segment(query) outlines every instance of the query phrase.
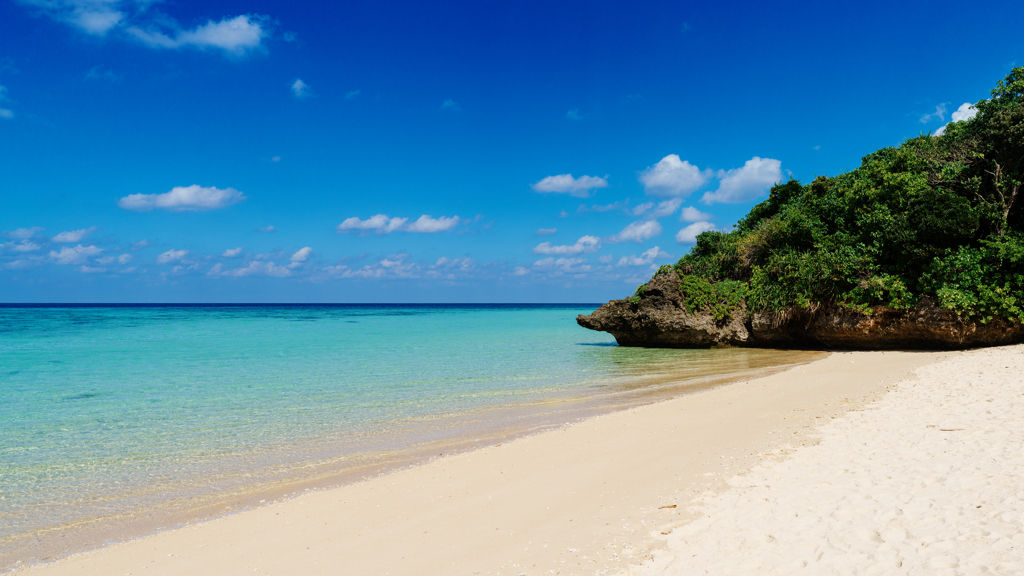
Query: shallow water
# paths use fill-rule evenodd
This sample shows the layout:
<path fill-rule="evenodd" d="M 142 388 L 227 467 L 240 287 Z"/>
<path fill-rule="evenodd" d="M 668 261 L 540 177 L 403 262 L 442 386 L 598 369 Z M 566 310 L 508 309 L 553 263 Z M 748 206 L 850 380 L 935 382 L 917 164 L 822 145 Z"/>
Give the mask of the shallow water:
<path fill-rule="evenodd" d="M 577 327 L 574 316 L 594 310 L 593 305 L 488 305 L 434 306 L 340 305 L 316 306 L 0 307 L 0 569 L 22 559 L 28 540 L 40 549 L 29 556 L 41 559 L 88 544 L 90 526 L 107 526 L 100 540 L 120 538 L 252 504 L 259 495 L 283 495 L 298 487 L 331 485 L 445 453 L 706 386 L 817 358 L 820 354 L 756 350 L 655 350 L 617 347 L 612 336 Z M 60 531 L 77 530 L 76 544 L 49 545 Z"/>

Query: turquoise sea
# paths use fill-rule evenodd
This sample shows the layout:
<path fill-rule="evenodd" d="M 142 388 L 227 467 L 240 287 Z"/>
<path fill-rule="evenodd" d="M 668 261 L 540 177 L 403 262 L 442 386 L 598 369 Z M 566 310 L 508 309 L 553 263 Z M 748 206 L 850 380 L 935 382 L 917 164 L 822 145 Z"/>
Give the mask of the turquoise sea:
<path fill-rule="evenodd" d="M 643 403 L 731 379 L 747 377 L 813 358 L 806 353 L 753 350 L 653 350 L 617 347 L 612 336 L 577 327 L 574 317 L 594 311 L 593 305 L 227 305 L 20 307 L 0 306 L 0 570 L 20 562 L 47 560 L 71 551 L 252 506 L 302 490 L 339 484 L 444 454 L 559 425 L 589 415 Z"/>

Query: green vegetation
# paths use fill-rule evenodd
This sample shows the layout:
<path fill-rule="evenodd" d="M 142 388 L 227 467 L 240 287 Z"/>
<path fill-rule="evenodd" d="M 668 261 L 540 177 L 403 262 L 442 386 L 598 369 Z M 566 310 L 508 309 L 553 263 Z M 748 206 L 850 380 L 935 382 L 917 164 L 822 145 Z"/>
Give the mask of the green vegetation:
<path fill-rule="evenodd" d="M 815 309 L 824 305 L 838 305 L 870 315 L 878 306 L 909 310 L 925 297 L 965 318 L 986 322 L 998 318 L 1024 322 L 1024 199 L 1019 198 L 1024 180 L 1024 67 L 1016 68 L 992 90 L 992 98 L 977 104 L 978 113 L 973 119 L 949 124 L 943 136 L 920 135 L 895 147 L 883 148 L 863 158 L 860 168 L 834 177 L 819 177 L 806 186 L 794 180 L 773 186 L 768 199 L 755 207 L 729 232 L 706 232 L 698 236 L 695 247 L 673 266 L 663 266 L 654 276 L 677 270 L 688 311 L 708 310 L 720 321 L 742 307 L 784 315 L 792 309 Z"/>

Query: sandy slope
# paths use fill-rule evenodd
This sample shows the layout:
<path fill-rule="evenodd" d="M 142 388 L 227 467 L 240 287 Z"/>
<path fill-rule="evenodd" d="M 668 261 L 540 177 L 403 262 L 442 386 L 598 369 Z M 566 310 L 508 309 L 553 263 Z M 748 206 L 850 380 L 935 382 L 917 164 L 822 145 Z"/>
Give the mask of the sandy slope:
<path fill-rule="evenodd" d="M 33 566 L 18 572 L 34 575 L 194 575 L 271 574 L 275 575 L 370 574 L 577 574 L 616 573 L 651 556 L 651 551 L 665 546 L 663 534 L 700 516 L 700 509 L 688 505 L 696 497 L 726 490 L 725 480 L 773 456 L 779 456 L 811 440 L 814 425 L 877 398 L 915 368 L 952 356 L 938 353 L 860 352 L 841 354 L 770 377 L 722 387 L 644 407 L 603 416 L 499 446 L 448 457 L 357 484 L 308 494 L 255 510 L 70 557 L 56 563 Z"/>
<path fill-rule="evenodd" d="M 877 403 L 824 426 L 820 445 L 802 448 L 785 461 L 758 469 L 730 481 L 736 488 L 706 502 L 702 518 L 670 533 L 667 549 L 629 573 L 646 575 L 891 574 L 1024 574 L 1024 345 L 974 351 L 917 370 L 917 378 L 903 383 Z"/>

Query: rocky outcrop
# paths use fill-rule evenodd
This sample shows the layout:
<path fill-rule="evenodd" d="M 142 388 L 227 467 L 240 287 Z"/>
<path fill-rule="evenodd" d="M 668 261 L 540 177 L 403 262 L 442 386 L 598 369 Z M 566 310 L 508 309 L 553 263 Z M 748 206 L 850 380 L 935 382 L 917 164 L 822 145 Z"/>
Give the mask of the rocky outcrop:
<path fill-rule="evenodd" d="M 956 349 L 1024 342 L 1024 325 L 997 319 L 987 323 L 964 321 L 951 311 L 942 309 L 926 298 L 917 308 L 908 311 L 879 307 L 869 316 L 838 306 L 821 307 L 813 311 L 800 309 L 781 314 L 751 313 L 741 308 L 725 319 L 717 321 L 707 312 L 688 313 L 675 271 L 650 280 L 639 302 L 632 303 L 627 299 L 610 301 L 588 316 L 578 315 L 577 324 L 589 329 L 611 333 L 620 345 L 671 348 L 703 348 L 717 346 L 774 347 L 821 347 L 855 349 Z"/>

